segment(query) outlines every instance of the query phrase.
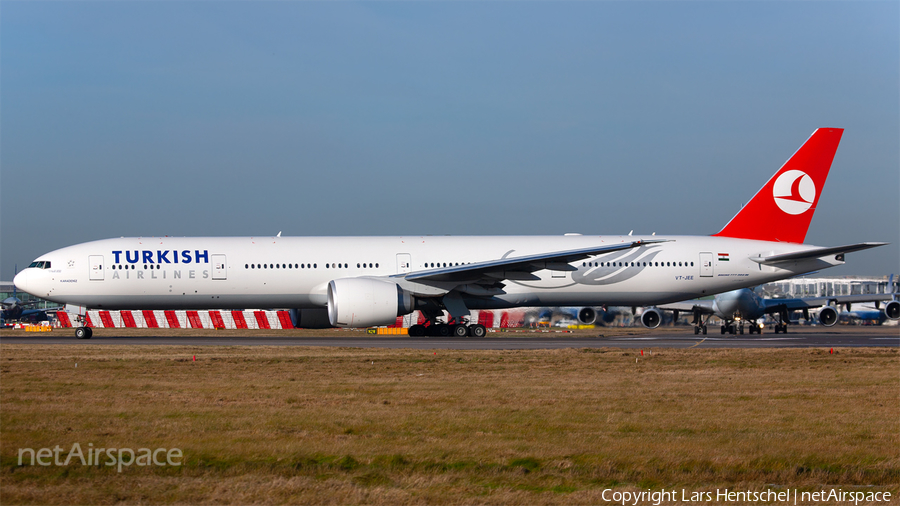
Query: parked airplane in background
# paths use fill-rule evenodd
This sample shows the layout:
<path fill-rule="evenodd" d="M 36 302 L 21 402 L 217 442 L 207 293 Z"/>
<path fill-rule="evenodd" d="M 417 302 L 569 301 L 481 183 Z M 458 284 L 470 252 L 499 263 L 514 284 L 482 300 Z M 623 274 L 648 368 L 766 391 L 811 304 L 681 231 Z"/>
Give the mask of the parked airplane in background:
<path fill-rule="evenodd" d="M 873 302 L 877 304 L 885 303 L 883 312 L 887 318 L 894 320 L 900 319 L 900 294 L 873 294 L 781 299 L 766 299 L 747 287 L 716 295 L 714 299 L 694 300 L 646 308 L 640 318 L 641 323 L 647 328 L 657 328 L 661 320 L 661 311 L 688 312 L 693 314 L 694 334 L 707 334 L 707 322 L 713 314 L 722 320 L 721 333 L 743 334 L 745 322 L 749 327 L 749 333 L 762 333 L 762 326 L 757 324 L 756 320 L 766 315 L 775 315 L 778 321 L 773 329 L 776 334 L 780 332 L 786 333 L 790 312 L 802 311 L 806 320 L 810 320 L 810 309 L 821 307 L 818 316 L 819 322 L 828 327 L 833 326 L 838 320 L 840 315 L 838 305 L 850 306 L 855 303 Z"/>
<path fill-rule="evenodd" d="M 4 322 L 15 321 L 19 321 L 33 316 L 38 321 L 42 321 L 47 320 L 46 314 L 42 310 L 34 309 L 25 309 L 40 302 L 38 301 L 30 301 L 24 302 L 16 297 L 14 293 L 14 295 L 5 299 L 0 302 L 2 306 L 2 312 L 0 316 Z"/>
<path fill-rule="evenodd" d="M 485 326 L 438 323 L 445 309 L 456 322 L 465 322 L 470 309 L 500 309 L 531 306 L 654 306 L 766 283 L 845 263 L 844 254 L 885 244 L 863 243 L 832 247 L 802 245 L 843 131 L 835 128 L 819 128 L 721 231 L 711 236 L 589 236 L 371 237 L 119 238 L 83 243 L 44 254 L 14 278 L 18 288 L 48 300 L 100 309 L 189 309 L 292 308 L 295 325 L 305 327 L 363 327 L 393 323 L 397 316 L 420 310 L 428 324 L 411 326 L 410 335 L 484 336 Z M 76 336 L 90 338 L 90 328 L 77 328 Z"/>

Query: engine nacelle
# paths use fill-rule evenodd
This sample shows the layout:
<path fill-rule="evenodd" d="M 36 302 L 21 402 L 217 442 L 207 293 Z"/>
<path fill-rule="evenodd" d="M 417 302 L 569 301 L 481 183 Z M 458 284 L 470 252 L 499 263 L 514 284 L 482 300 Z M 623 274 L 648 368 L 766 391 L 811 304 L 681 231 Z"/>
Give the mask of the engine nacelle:
<path fill-rule="evenodd" d="M 662 320 L 662 316 L 660 311 L 656 308 L 650 307 L 652 308 L 645 308 L 640 318 L 641 324 L 647 328 L 653 329 L 657 328 L 660 324 Z"/>
<path fill-rule="evenodd" d="M 330 281 L 327 291 L 327 306 L 329 321 L 332 326 L 353 328 L 394 324 L 397 317 L 412 312 L 414 306 L 412 296 L 393 282 L 368 278 L 343 278 Z"/>
<path fill-rule="evenodd" d="M 590 307 L 585 307 L 580 309 L 577 313 L 577 320 L 582 324 L 586 325 L 590 325 L 594 324 L 597 320 L 597 311 Z"/>
<path fill-rule="evenodd" d="M 329 320 L 328 311 L 325 307 L 320 309 L 291 309 L 290 314 L 293 326 L 296 328 L 319 329 L 332 327 Z"/>
<path fill-rule="evenodd" d="M 819 315 L 818 317 L 821 324 L 827 327 L 833 326 L 838 321 L 839 317 L 838 311 L 835 307 L 831 306 L 825 306 L 819 311 Z"/>
<path fill-rule="evenodd" d="M 896 320 L 900 319 L 900 301 L 892 300 L 894 301 L 887 302 L 884 307 L 884 312 L 887 317 L 892 320 Z"/>

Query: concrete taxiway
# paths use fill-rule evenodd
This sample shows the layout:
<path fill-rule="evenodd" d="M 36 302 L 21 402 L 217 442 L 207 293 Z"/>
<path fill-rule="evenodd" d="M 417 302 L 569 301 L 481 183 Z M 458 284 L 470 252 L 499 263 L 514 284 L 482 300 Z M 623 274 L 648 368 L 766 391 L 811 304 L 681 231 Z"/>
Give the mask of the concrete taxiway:
<path fill-rule="evenodd" d="M 364 348 L 459 349 L 488 350 L 587 348 L 766 348 L 853 347 L 900 347 L 900 327 L 883 327 L 841 326 L 828 329 L 820 327 L 792 327 L 789 334 L 776 334 L 726 336 L 717 334 L 695 336 L 689 328 L 674 328 L 651 331 L 638 329 L 633 333 L 605 333 L 603 328 L 567 333 L 518 331 L 489 333 L 486 338 L 445 338 L 371 335 L 360 332 L 347 333 L 306 331 L 306 335 L 282 335 L 252 331 L 224 331 L 218 335 L 192 335 L 188 330 L 175 334 L 162 329 L 129 329 L 101 329 L 90 340 L 76 340 L 69 329 L 57 329 L 50 333 L 0 332 L 0 344 L 135 345 L 240 346 L 310 346 Z"/>

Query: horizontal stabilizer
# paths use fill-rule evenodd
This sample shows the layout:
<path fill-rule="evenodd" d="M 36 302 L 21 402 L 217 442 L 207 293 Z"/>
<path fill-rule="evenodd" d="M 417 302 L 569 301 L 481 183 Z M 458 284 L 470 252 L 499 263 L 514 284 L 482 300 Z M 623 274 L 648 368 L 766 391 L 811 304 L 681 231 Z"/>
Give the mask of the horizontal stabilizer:
<path fill-rule="evenodd" d="M 889 244 L 881 242 L 869 242 L 835 247 L 809 249 L 793 253 L 780 254 L 766 257 L 749 258 L 757 263 L 769 265 L 785 262 L 814 259 L 832 255 L 838 255 L 872 248 Z"/>

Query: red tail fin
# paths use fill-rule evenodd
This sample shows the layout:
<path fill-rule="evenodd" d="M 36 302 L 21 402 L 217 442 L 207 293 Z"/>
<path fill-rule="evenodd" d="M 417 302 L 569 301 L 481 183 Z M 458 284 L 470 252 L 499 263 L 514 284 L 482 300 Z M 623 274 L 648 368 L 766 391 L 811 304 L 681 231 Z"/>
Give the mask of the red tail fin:
<path fill-rule="evenodd" d="M 830 128 L 819 128 L 804 144 L 720 232 L 713 235 L 727 237 L 797 243 L 803 243 L 844 129 Z"/>

